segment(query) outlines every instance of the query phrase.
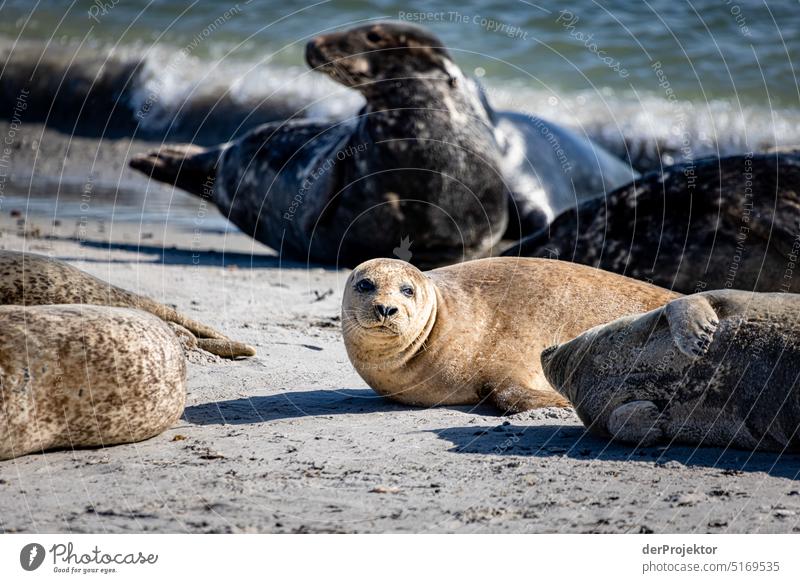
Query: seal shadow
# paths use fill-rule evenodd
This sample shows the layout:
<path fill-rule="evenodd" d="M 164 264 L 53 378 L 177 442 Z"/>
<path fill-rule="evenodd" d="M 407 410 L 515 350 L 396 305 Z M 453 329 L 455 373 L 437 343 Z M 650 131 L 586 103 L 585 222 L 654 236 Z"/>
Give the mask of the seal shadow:
<path fill-rule="evenodd" d="M 771 476 L 800 480 L 800 454 L 788 453 L 753 452 L 677 445 L 666 447 L 635 448 L 589 435 L 581 425 L 551 425 L 529 426 L 500 425 L 490 426 L 454 427 L 430 430 L 440 438 L 450 442 L 455 446 L 449 451 L 456 453 L 524 456 L 544 458 L 551 457 L 563 457 L 586 462 L 594 461 L 647 462 L 662 466 L 671 462 L 691 467 L 701 467 L 718 469 L 728 476 L 744 472 L 764 472 Z"/>
<path fill-rule="evenodd" d="M 272 395 L 252 397 L 205 403 L 186 407 L 182 418 L 187 422 L 198 425 L 229 424 L 252 424 L 300 417 L 332 415 L 363 414 L 389 412 L 420 411 L 424 408 L 403 405 L 385 398 L 368 389 L 323 389 L 304 391 L 288 391 Z M 484 415 L 497 415 L 496 411 L 487 405 L 444 407 L 450 410 L 459 410 L 466 413 Z"/>
<path fill-rule="evenodd" d="M 49 237 L 47 238 L 78 243 L 82 247 L 122 251 L 138 254 L 135 260 L 102 258 L 98 259 L 84 257 L 58 257 L 64 261 L 80 261 L 88 263 L 118 264 L 131 263 L 148 263 L 146 256 L 151 256 L 150 263 L 169 265 L 204 267 L 231 267 L 255 269 L 273 268 L 296 269 L 319 268 L 334 271 L 338 269 L 336 266 L 291 260 L 276 255 L 256 254 L 228 251 L 184 249 L 172 246 L 167 247 L 129 243 L 122 243 L 103 241 L 82 240 L 77 237 Z"/>
<path fill-rule="evenodd" d="M 301 417 L 330 415 L 363 414 L 382 412 L 399 412 L 413 408 L 391 402 L 368 389 L 325 389 L 327 390 L 288 391 L 271 395 L 211 402 L 186 407 L 182 418 L 187 422 L 198 425 L 233 424 L 252 424 Z"/>

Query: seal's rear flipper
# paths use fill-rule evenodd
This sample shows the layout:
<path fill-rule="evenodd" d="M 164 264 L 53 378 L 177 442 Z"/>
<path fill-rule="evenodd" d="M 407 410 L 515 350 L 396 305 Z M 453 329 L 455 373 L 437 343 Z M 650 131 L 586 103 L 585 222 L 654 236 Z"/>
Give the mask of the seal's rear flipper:
<path fill-rule="evenodd" d="M 191 144 L 166 146 L 147 153 L 134 156 L 129 163 L 130 167 L 143 173 L 156 180 L 174 185 L 190 193 L 206 198 L 211 198 L 216 172 L 216 164 L 219 158 L 220 148 L 207 149 Z"/>
<path fill-rule="evenodd" d="M 611 412 L 607 425 L 607 430 L 614 439 L 635 444 L 641 447 L 648 447 L 658 442 L 663 436 L 659 421 L 659 411 L 656 405 L 651 401 L 632 401 L 619 406 Z"/>
<path fill-rule="evenodd" d="M 665 306 L 665 314 L 672 337 L 679 350 L 691 358 L 695 358 L 705 354 L 713 339 L 714 334 L 719 324 L 719 318 L 711 305 L 705 297 L 700 295 L 693 295 L 680 298 L 672 301 Z"/>

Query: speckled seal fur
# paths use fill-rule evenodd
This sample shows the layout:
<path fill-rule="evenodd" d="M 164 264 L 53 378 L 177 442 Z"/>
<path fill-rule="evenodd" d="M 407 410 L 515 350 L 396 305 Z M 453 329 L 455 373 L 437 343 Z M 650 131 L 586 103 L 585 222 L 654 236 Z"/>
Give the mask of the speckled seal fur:
<path fill-rule="evenodd" d="M 48 306 L 0 306 L 0 459 L 8 459 L 31 453 L 60 448 L 96 447 L 140 441 L 158 435 L 177 421 L 183 411 L 186 393 L 186 362 L 181 344 L 166 324 L 154 316 L 137 310 L 88 305 L 52 305 Z"/>
<path fill-rule="evenodd" d="M 169 323 L 177 334 L 191 347 L 196 346 L 214 354 L 228 358 L 256 355 L 254 348 L 242 343 L 230 340 L 224 335 L 210 327 L 187 318 L 175 310 L 145 297 L 137 295 L 98 279 L 66 263 L 36 254 L 11 251 L 0 251 L 0 305 L 92 304 L 134 308 L 146 311 Z"/>
<path fill-rule="evenodd" d="M 676 165 L 648 175 L 599 199 L 582 203 L 577 209 L 563 213 L 550 226 L 503 253 L 508 256 L 548 257 L 577 262 L 643 280 L 684 293 L 726 288 L 753 291 L 800 291 L 800 156 L 787 153 L 774 153 L 703 159 L 691 164 Z"/>
<path fill-rule="evenodd" d="M 535 231 L 578 199 L 601 194 L 604 189 L 624 184 L 636 176 L 628 166 L 586 139 L 540 119 L 520 114 L 493 111 L 477 84 L 465 77 L 439 39 L 423 28 L 400 22 L 378 22 L 314 38 L 306 48 L 308 66 L 361 93 L 367 103 L 356 117 L 337 123 L 303 119 L 263 125 L 234 142 L 206 149 L 191 145 L 174 145 L 132 158 L 131 167 L 212 201 L 240 230 L 292 259 L 350 266 L 373 257 L 400 257 L 422 267 L 431 267 L 489 254 L 507 230 L 515 237 Z"/>
<path fill-rule="evenodd" d="M 570 338 L 591 327 L 624 315 L 650 310 L 678 296 L 674 293 L 640 282 L 584 266 L 543 259 L 494 258 L 478 260 L 423 273 L 402 260 L 374 259 L 356 267 L 345 284 L 342 308 L 343 337 L 349 358 L 357 372 L 378 393 L 403 403 L 422 406 L 475 404 L 487 399 L 503 412 L 517 412 L 545 406 L 567 406 L 567 402 L 551 388 L 542 374 L 539 356 L 542 349 L 562 338 Z"/>
<path fill-rule="evenodd" d="M 568 342 L 549 348 L 542 353 L 543 371 L 552 384 L 573 403 L 580 418 L 595 433 L 629 443 L 646 446 L 664 442 L 751 450 L 800 451 L 800 295 L 719 290 L 682 297 L 646 314 L 625 317 L 590 330 Z"/>

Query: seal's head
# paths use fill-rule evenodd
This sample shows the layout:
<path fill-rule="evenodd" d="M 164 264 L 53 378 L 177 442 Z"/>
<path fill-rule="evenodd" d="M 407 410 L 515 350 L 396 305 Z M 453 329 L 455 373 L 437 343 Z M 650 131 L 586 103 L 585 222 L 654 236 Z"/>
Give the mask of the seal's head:
<path fill-rule="evenodd" d="M 407 80 L 413 78 L 442 79 L 454 86 L 461 74 L 442 42 L 435 35 L 420 27 L 401 22 L 386 21 L 373 23 L 338 32 L 317 36 L 308 43 L 306 49 L 306 59 L 309 66 L 327 74 L 336 81 L 369 95 L 376 82 L 391 80 Z"/>
<path fill-rule="evenodd" d="M 608 398 L 607 392 L 616 398 L 625 396 L 627 386 L 640 388 L 643 381 L 656 385 L 667 382 L 667 376 L 672 376 L 685 358 L 674 345 L 666 319 L 662 317 L 664 309 L 657 309 L 647 313 L 628 316 L 594 327 L 565 343 L 545 348 L 540 357 L 544 374 L 550 384 L 578 408 L 588 400 L 595 398 Z"/>
<path fill-rule="evenodd" d="M 354 269 L 345 286 L 342 307 L 342 324 L 345 341 L 363 346 L 373 345 L 390 346 L 399 350 L 403 350 L 418 340 L 430 324 L 436 308 L 436 296 L 434 284 L 419 269 L 403 261 L 391 259 L 374 259 L 361 264 Z"/>

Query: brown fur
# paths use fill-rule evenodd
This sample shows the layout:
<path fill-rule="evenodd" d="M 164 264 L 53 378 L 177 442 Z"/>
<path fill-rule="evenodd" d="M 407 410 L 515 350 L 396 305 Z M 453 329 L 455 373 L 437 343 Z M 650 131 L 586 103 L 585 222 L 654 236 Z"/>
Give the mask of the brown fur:
<path fill-rule="evenodd" d="M 231 340 L 213 328 L 192 320 L 173 309 L 150 299 L 127 291 L 96 278 L 68 264 L 40 255 L 10 251 L 0 251 L 0 305 L 94 304 L 108 306 L 136 308 L 150 313 L 167 322 L 172 323 L 174 327 L 188 330 L 194 338 L 191 343 L 209 352 L 228 358 L 255 355 L 255 349 L 245 344 Z"/>
<path fill-rule="evenodd" d="M 545 406 L 568 406 L 568 402 L 554 391 L 544 377 L 538 356 L 543 348 L 561 340 L 569 339 L 592 327 L 624 315 L 648 311 L 678 297 L 676 293 L 618 275 L 575 264 L 544 259 L 496 258 L 472 261 L 423 273 L 405 262 L 380 258 L 360 264 L 351 274 L 344 291 L 342 311 L 343 336 L 350 360 L 363 379 L 378 393 L 404 403 L 423 406 L 476 404 L 486 398 L 504 412 L 517 412 Z M 397 308 L 397 313 L 384 320 L 375 314 L 376 304 Z M 372 292 L 357 291 L 357 283 L 367 278 L 377 286 Z M 400 288 L 406 283 L 414 287 L 414 297 L 404 296 Z"/>
<path fill-rule="evenodd" d="M 152 315 L 136 310 L 87 305 L 52 305 L 28 307 L 0 305 L 0 460 L 57 448 L 105 446 L 140 441 L 157 435 L 172 425 L 182 415 L 186 393 L 186 363 L 181 345 L 168 326 Z"/>

